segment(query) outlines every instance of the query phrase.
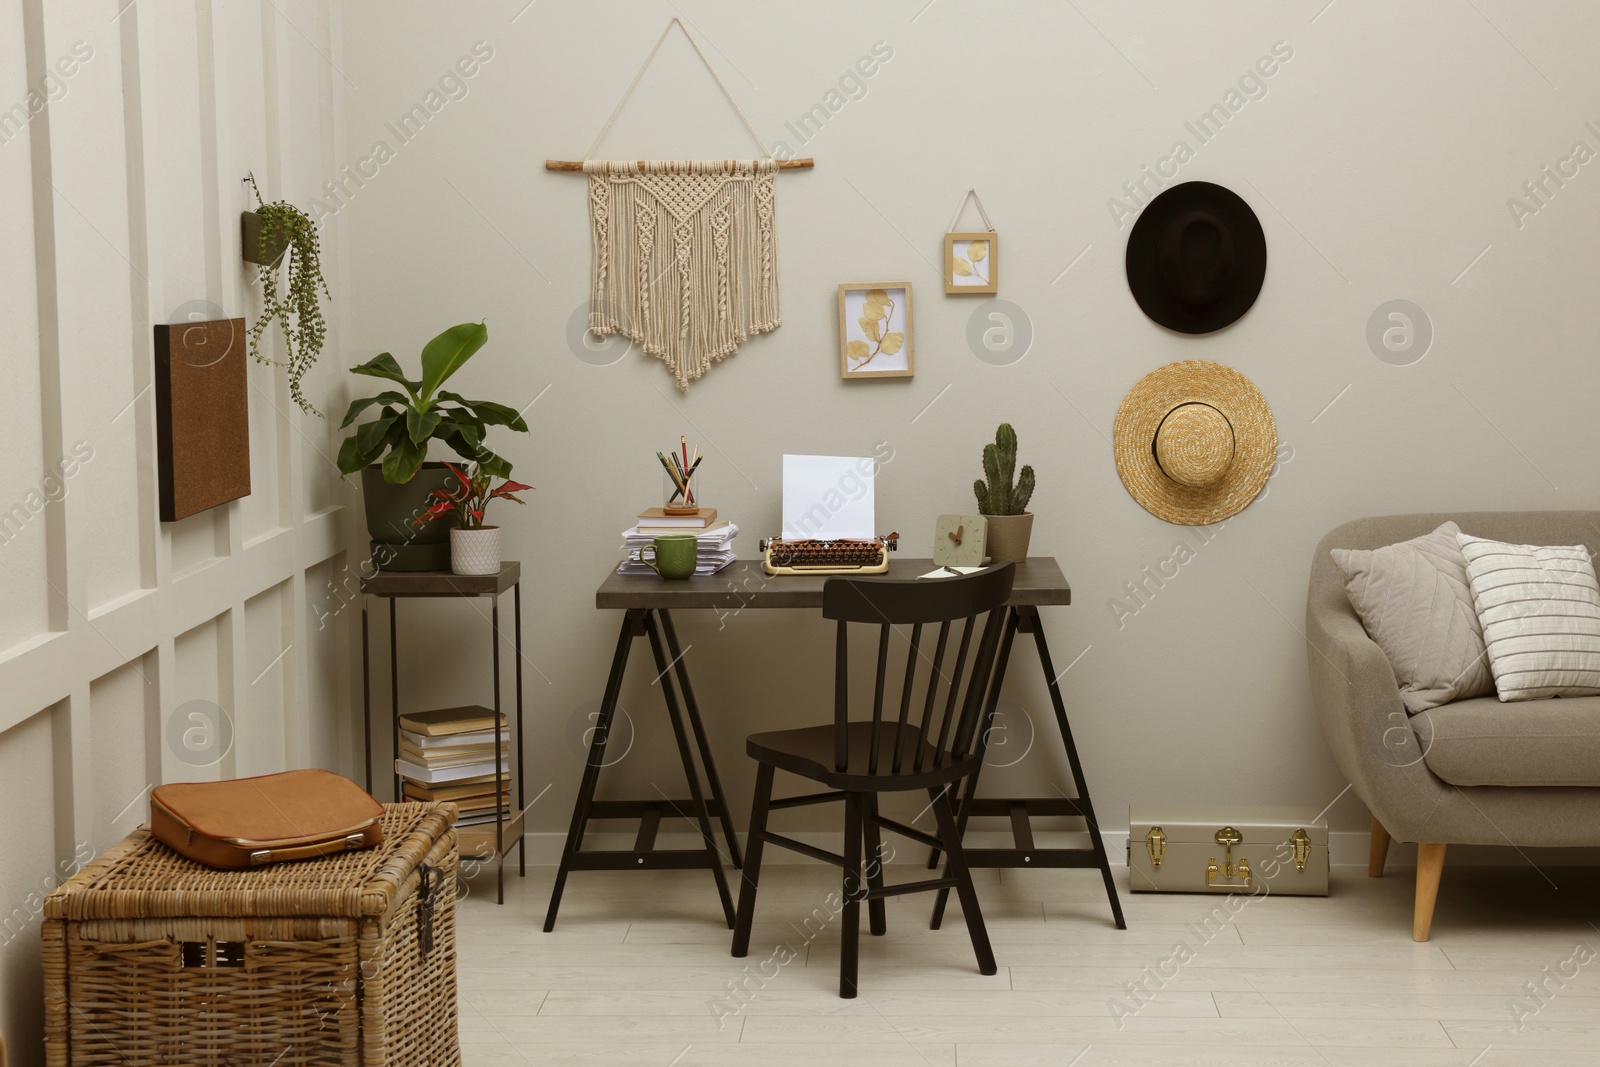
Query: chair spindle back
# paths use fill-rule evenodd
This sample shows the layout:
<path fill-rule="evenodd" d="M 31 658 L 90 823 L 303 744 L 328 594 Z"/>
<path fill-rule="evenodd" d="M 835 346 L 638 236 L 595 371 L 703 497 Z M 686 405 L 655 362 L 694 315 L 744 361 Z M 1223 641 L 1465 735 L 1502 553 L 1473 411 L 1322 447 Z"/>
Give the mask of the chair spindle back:
<path fill-rule="evenodd" d="M 999 641 L 1004 605 L 1010 596 L 1016 567 L 1008 562 L 971 575 L 935 580 L 834 577 L 824 587 L 823 616 L 836 621 L 835 717 L 835 765 L 842 772 L 847 768 L 850 700 L 848 673 L 850 625 L 876 625 L 879 631 L 867 773 L 880 774 L 884 763 L 881 740 L 889 739 L 888 774 L 917 773 L 942 767 L 970 753 L 951 750 L 976 732 L 961 727 L 976 721 L 992 670 Z M 905 664 L 891 730 L 884 730 L 890 647 L 896 635 L 906 641 Z M 919 723 L 911 720 L 919 673 L 926 673 Z M 925 649 L 924 626 L 938 624 L 931 658 Z M 981 617 L 987 617 L 974 654 L 973 634 Z M 959 624 L 960 634 L 953 657 L 949 650 L 952 629 Z"/>

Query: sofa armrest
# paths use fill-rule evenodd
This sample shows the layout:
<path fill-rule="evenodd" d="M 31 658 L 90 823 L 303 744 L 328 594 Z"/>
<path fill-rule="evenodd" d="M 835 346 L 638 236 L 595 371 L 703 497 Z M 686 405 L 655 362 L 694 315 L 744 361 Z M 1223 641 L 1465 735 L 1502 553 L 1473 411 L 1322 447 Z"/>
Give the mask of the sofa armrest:
<path fill-rule="evenodd" d="M 1405 841 L 1422 840 L 1423 829 L 1446 795 L 1447 787 L 1425 767 L 1423 750 L 1404 705 L 1392 667 L 1380 647 L 1368 636 L 1345 595 L 1341 585 L 1330 591 L 1315 572 L 1307 608 L 1307 655 L 1314 704 L 1335 760 L 1357 794 L 1394 838 Z"/>

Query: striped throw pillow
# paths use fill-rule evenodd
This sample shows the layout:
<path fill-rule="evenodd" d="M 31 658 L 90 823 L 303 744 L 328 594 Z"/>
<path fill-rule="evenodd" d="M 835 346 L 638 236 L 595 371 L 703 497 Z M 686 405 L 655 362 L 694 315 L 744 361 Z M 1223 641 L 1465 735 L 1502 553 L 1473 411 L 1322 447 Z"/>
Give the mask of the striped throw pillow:
<path fill-rule="evenodd" d="M 1600 590 L 1589 552 L 1584 545 L 1543 547 L 1507 544 L 1458 533 L 1475 607 L 1482 627 L 1489 661 L 1500 701 L 1507 702 L 1562 696 L 1600 695 Z"/>

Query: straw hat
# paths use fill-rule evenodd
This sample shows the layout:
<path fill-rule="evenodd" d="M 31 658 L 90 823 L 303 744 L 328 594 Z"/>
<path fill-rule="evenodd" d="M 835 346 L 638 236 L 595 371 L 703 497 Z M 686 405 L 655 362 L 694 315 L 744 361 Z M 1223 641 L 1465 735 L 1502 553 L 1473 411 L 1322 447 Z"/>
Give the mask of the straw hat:
<path fill-rule="evenodd" d="M 1144 376 L 1125 396 L 1114 419 L 1113 442 L 1118 473 L 1131 496 L 1152 515 L 1175 524 L 1204 525 L 1229 517 L 1246 507 L 1263 488 L 1272 470 L 1277 443 L 1274 419 L 1266 400 L 1252 382 L 1234 369 L 1207 361 L 1193 360 L 1170 363 Z"/>

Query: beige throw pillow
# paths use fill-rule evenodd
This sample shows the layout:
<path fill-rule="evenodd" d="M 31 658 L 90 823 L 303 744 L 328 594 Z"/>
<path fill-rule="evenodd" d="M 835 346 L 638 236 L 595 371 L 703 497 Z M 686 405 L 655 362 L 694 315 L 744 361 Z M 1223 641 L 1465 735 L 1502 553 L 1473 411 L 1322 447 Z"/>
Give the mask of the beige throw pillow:
<path fill-rule="evenodd" d="M 1458 533 L 1499 699 L 1506 702 L 1561 696 L 1600 695 L 1600 587 L 1587 549 L 1584 545 L 1543 547 L 1507 544 Z"/>
<path fill-rule="evenodd" d="M 1404 705 L 1413 714 L 1457 700 L 1491 694 L 1496 691 L 1469 585 L 1457 524 L 1448 521 L 1429 534 L 1374 550 L 1332 550 L 1331 555 L 1345 577 L 1347 593 L 1368 634 L 1386 655 L 1399 683 Z"/>

